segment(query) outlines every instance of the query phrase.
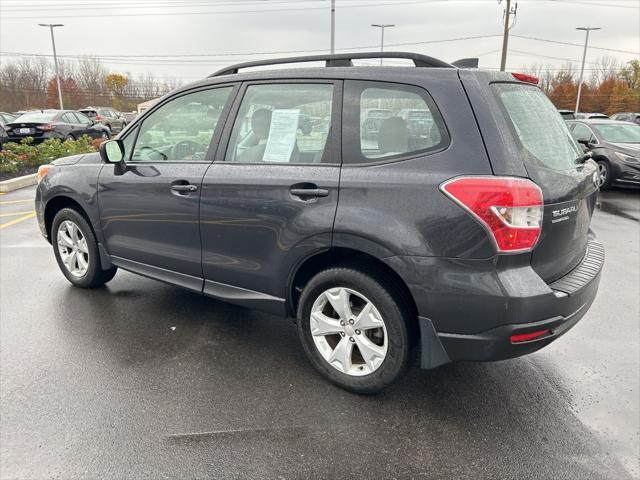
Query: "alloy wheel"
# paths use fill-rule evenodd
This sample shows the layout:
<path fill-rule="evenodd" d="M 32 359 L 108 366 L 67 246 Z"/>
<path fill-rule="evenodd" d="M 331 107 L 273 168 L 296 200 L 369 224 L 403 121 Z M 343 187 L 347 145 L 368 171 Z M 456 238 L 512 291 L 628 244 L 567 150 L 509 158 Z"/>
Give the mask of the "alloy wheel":
<path fill-rule="evenodd" d="M 359 292 L 348 288 L 337 287 L 326 290 L 318 296 L 312 307 L 310 317 L 310 327 L 313 340 L 317 349 L 326 362 L 336 369 L 348 375 L 355 376 L 367 375 L 378 369 L 387 357 L 388 337 L 384 319 L 374 304 Z"/>
<path fill-rule="evenodd" d="M 601 187 L 606 183 L 608 174 L 608 170 L 607 165 L 601 162 L 600 161 L 597 165 L 598 169 L 598 174 L 597 179 L 598 187 Z"/>
<path fill-rule="evenodd" d="M 69 220 L 65 220 L 58 228 L 57 235 L 57 244 L 60 257 L 65 267 L 69 273 L 75 277 L 82 277 L 86 274 L 89 264 L 89 254 L 86 239 L 79 227 L 73 222 Z"/>

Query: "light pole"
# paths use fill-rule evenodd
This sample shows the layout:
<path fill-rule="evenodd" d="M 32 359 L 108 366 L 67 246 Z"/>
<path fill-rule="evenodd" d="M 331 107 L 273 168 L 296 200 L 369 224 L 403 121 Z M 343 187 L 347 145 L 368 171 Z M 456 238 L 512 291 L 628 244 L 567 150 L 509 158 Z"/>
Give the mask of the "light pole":
<path fill-rule="evenodd" d="M 335 0 L 331 0 L 331 22 L 330 45 L 330 53 L 333 55 L 335 52 Z"/>
<path fill-rule="evenodd" d="M 580 101 L 583 79 L 584 69 L 587 51 L 590 31 L 595 30 L 600 30 L 600 27 L 577 27 L 576 30 L 581 30 L 586 32 L 586 35 L 584 48 L 581 67 L 578 88 L 575 110 L 575 114 L 579 112 Z"/>
<path fill-rule="evenodd" d="M 60 27 L 65 26 L 62 24 L 38 24 L 39 26 L 46 27 L 50 28 L 51 39 L 52 43 L 54 60 L 56 76 L 57 87 L 59 102 L 60 109 L 63 110 L 63 102 L 60 83 L 60 79 L 55 42 L 53 29 L 56 27 Z"/>
<path fill-rule="evenodd" d="M 371 24 L 372 27 L 376 27 L 381 29 L 381 45 L 380 49 L 381 53 L 384 52 L 384 34 L 385 28 L 391 27 L 395 27 L 395 25 L 393 24 Z M 383 58 L 380 58 L 380 64 L 382 67 L 383 63 Z"/>

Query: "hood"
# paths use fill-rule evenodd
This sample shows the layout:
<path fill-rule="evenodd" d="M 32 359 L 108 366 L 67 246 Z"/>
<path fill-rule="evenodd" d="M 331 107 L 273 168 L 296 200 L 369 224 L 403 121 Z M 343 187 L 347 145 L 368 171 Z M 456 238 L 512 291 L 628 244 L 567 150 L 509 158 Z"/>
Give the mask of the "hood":
<path fill-rule="evenodd" d="M 78 154 L 76 155 L 75 155 L 59 158 L 51 162 L 51 164 L 58 166 L 71 165 L 78 163 L 86 154 Z"/>
<path fill-rule="evenodd" d="M 640 153 L 640 144 L 634 143 L 609 143 L 610 148 L 616 151 L 629 155 L 635 156 L 637 157 Z"/>
<path fill-rule="evenodd" d="M 102 163 L 102 161 L 99 152 L 92 153 L 80 154 L 60 158 L 51 162 L 51 164 L 58 166 L 74 165 L 79 163 L 84 164 L 91 164 Z"/>

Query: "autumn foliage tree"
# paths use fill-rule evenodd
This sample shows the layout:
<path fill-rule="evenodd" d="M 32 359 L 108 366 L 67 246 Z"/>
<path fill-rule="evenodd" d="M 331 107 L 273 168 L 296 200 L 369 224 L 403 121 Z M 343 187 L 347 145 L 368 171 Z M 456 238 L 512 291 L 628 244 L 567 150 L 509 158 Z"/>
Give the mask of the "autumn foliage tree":
<path fill-rule="evenodd" d="M 111 95 L 112 105 L 117 110 L 123 110 L 126 99 L 125 98 L 125 92 L 129 81 L 128 77 L 121 74 L 114 73 L 107 75 L 105 82 L 107 89 Z"/>
<path fill-rule="evenodd" d="M 609 57 L 604 57 L 596 63 L 597 67 L 592 70 L 591 78 L 584 82 L 581 93 L 580 110 L 584 112 L 597 112 L 609 115 L 619 112 L 640 112 L 640 60 L 632 60 L 622 67 Z M 566 65 L 554 73 L 550 68 L 543 68 L 536 65 L 526 70 L 541 78 L 541 86 L 557 108 L 573 110 L 575 106 L 578 88 L 577 72 L 570 65 Z"/>
<path fill-rule="evenodd" d="M 60 85 L 62 94 L 63 104 L 66 109 L 77 109 L 83 107 L 85 101 L 83 93 L 78 86 L 77 82 L 72 78 L 69 77 L 60 79 Z M 47 87 L 46 108 L 59 108 L 59 102 L 56 78 L 54 77 L 47 82 Z"/>

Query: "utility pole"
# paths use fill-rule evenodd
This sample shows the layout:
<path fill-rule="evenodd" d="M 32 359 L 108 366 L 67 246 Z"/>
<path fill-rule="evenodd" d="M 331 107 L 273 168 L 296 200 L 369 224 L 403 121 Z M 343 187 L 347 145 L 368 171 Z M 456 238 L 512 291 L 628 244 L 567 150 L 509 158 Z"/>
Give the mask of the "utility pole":
<path fill-rule="evenodd" d="M 54 33 L 53 29 L 56 27 L 60 27 L 65 26 L 62 24 L 38 24 L 39 26 L 46 27 L 50 28 L 51 39 L 52 43 L 54 60 L 56 76 L 57 87 L 59 102 L 59 106 L 62 111 L 64 109 L 63 104 L 60 81 L 59 69 L 55 44 Z"/>
<path fill-rule="evenodd" d="M 384 36 L 385 28 L 391 27 L 395 27 L 395 24 L 371 24 L 372 27 L 376 27 L 381 29 L 381 40 L 380 53 L 384 52 Z M 384 65 L 383 64 L 383 58 L 380 58 L 380 66 Z"/>
<path fill-rule="evenodd" d="M 511 14 L 515 18 L 517 10 L 517 4 L 516 2 L 512 8 L 511 5 L 511 0 L 506 0 L 506 7 L 504 10 L 504 22 L 503 39 L 501 61 L 500 70 L 505 72 L 508 46 L 509 32 L 513 25 L 511 25 Z M 499 4 L 503 0 L 498 0 Z"/>
<path fill-rule="evenodd" d="M 330 49 L 330 53 L 333 55 L 335 52 L 335 0 L 331 0 L 331 28 Z"/>
<path fill-rule="evenodd" d="M 581 30 L 586 32 L 585 44 L 584 47 L 581 67 L 578 88 L 575 110 L 575 114 L 579 112 L 580 101 L 583 79 L 584 69 L 588 45 L 590 31 L 595 30 L 600 30 L 600 27 L 577 27 L 576 30 Z"/>

